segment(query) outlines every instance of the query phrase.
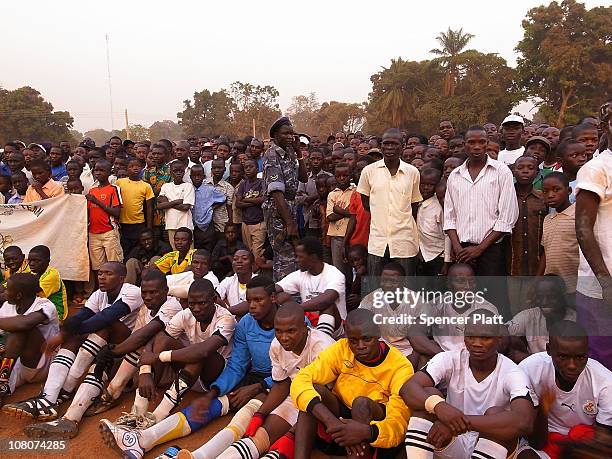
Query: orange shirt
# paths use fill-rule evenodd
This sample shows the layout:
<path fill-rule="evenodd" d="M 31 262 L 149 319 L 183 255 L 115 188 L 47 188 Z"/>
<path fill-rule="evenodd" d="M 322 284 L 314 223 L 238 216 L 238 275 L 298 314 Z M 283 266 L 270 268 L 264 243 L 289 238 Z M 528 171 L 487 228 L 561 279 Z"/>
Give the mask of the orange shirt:
<path fill-rule="evenodd" d="M 63 185 L 60 183 L 53 180 L 50 180 L 42 186 L 43 192 L 50 198 L 58 196 L 61 196 L 65 194 Z M 23 203 L 28 203 L 43 200 L 40 194 L 30 185 L 27 190 L 24 198 Z"/>
<path fill-rule="evenodd" d="M 355 215 L 356 221 L 355 228 L 350 241 L 350 245 L 362 245 L 367 248 L 368 244 L 370 225 L 370 214 L 363 206 L 360 193 L 355 192 L 351 195 L 349 207 L 349 212 Z"/>
<path fill-rule="evenodd" d="M 88 201 L 89 223 L 89 233 L 100 234 L 108 232 L 116 228 L 118 223 L 116 219 L 107 213 L 95 203 Z M 120 189 L 117 185 L 108 184 L 102 187 L 92 187 L 88 193 L 94 196 L 105 205 L 112 208 L 122 205 Z"/>

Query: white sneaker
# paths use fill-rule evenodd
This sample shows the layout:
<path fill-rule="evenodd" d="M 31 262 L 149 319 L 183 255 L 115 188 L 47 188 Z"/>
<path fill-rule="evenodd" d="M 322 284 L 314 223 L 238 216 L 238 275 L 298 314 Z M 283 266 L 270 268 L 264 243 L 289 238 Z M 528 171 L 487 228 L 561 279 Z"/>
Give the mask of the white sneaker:
<path fill-rule="evenodd" d="M 110 448 L 117 452 L 123 459 L 142 459 L 145 451 L 140 444 L 140 432 L 115 425 L 106 419 L 101 419 L 99 425 L 99 429 L 105 444 Z"/>

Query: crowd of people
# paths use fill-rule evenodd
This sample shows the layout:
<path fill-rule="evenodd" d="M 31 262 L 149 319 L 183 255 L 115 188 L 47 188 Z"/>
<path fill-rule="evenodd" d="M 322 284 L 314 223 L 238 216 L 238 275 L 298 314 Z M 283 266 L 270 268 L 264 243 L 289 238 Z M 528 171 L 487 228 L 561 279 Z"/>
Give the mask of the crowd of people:
<path fill-rule="evenodd" d="M 74 438 L 83 416 L 97 416 L 118 405 L 124 393 L 132 391 L 132 409 L 115 420 L 99 420 L 103 441 L 124 458 L 140 458 L 157 446 L 195 433 L 215 419 L 230 413 L 227 425 L 195 451 L 170 446 L 159 458 L 308 459 L 313 451 L 358 458 L 493 458 L 544 459 L 612 457 L 612 150 L 612 104 L 608 102 L 597 115 L 570 126 L 528 124 L 518 115 L 457 131 L 451 120 L 441 120 L 438 133 L 429 137 L 391 128 L 381 136 L 339 132 L 325 139 L 296 132 L 287 116 L 272 125 L 268 138 L 191 137 L 178 141 L 134 142 L 113 136 L 103 147 L 86 138 L 74 149 L 68 140 L 55 145 L 7 142 L 0 159 L 0 204 L 34 203 L 68 194 L 84 196 L 88 213 L 89 283 L 63 280 L 48 246 L 38 245 L 25 252 L 18 242 L 5 248 L 0 293 L 0 403 L 3 415 L 29 418 L 24 434 L 32 438 Z M 15 389 L 23 384 L 43 382 L 41 393 L 27 400 L 15 400 Z M 158 388 L 166 389 L 160 402 L 152 407 Z M 186 404 L 188 391 L 199 393 Z"/>

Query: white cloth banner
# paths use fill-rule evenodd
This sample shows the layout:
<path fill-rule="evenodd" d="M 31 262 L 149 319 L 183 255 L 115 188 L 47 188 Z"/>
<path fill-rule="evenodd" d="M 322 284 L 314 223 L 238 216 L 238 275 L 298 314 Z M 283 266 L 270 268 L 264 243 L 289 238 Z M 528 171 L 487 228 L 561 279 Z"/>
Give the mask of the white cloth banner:
<path fill-rule="evenodd" d="M 0 252 L 12 245 L 19 246 L 27 256 L 30 249 L 38 245 L 44 245 L 50 248 L 51 255 L 51 266 L 57 268 L 63 280 L 85 281 L 89 280 L 89 258 L 87 242 L 88 233 L 87 222 L 87 201 L 83 195 L 66 195 L 26 204 L 0 205 Z"/>

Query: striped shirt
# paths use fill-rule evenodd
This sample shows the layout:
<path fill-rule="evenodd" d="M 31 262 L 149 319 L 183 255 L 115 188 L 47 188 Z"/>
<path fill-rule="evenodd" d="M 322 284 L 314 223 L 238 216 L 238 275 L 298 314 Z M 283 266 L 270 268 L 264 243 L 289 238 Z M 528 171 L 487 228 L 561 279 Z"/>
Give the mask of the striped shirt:
<path fill-rule="evenodd" d="M 493 231 L 505 233 L 511 233 L 519 213 L 512 172 L 506 165 L 489 157 L 485 165 L 473 181 L 467 167 L 469 160 L 451 172 L 447 182 L 444 210 L 444 231 L 455 229 L 460 242 L 464 243 L 479 244 Z"/>
<path fill-rule="evenodd" d="M 542 241 L 541 243 L 544 248 L 546 263 L 545 274 L 554 274 L 562 277 L 566 284 L 567 290 L 570 293 L 575 292 L 578 272 L 579 260 L 579 248 L 575 228 L 575 204 L 573 204 L 561 212 L 554 212 L 547 215 L 544 219 Z"/>

